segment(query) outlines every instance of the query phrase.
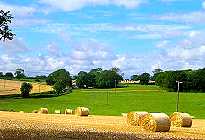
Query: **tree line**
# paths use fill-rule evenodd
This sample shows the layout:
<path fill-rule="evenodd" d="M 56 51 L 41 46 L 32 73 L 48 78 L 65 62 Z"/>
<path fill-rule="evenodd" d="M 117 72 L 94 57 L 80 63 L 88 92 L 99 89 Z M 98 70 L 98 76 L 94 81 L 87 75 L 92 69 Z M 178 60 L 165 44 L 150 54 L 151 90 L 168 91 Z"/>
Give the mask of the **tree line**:
<path fill-rule="evenodd" d="M 76 83 L 79 88 L 90 88 L 88 87 L 97 88 L 113 88 L 117 86 L 119 82 L 119 81 L 123 80 L 122 74 L 121 76 L 119 73 L 119 69 L 117 68 L 113 68 L 109 70 L 103 70 L 102 68 L 98 68 L 96 69 L 92 69 L 88 72 L 82 71 L 80 71 L 76 77 Z"/>
<path fill-rule="evenodd" d="M 204 69 L 192 70 L 191 69 L 187 70 L 169 71 L 162 72 L 158 73 L 157 77 L 156 78 L 156 85 L 157 85 L 161 87 L 170 91 L 176 91 L 177 89 L 177 85 L 176 81 L 179 81 L 184 83 L 180 84 L 180 91 L 189 92 L 191 91 L 196 92 L 205 92 L 205 67 Z"/>
<path fill-rule="evenodd" d="M 155 69 L 154 68 L 153 75 L 152 77 L 149 73 L 146 72 L 139 75 L 137 74 L 132 75 L 130 78 L 131 80 L 138 81 L 138 80 L 141 82 L 138 82 L 142 85 L 146 85 L 150 84 L 149 81 L 151 80 L 155 81 L 155 80 L 159 73 L 163 71 L 164 70 L 157 68 L 159 69 Z"/>
<path fill-rule="evenodd" d="M 20 68 L 18 69 L 16 69 L 15 73 L 10 72 L 6 72 L 5 74 L 2 72 L 0 72 L 0 78 L 3 79 L 11 80 L 15 78 L 16 79 L 21 79 L 26 78 L 25 73 L 24 75 L 24 70 Z"/>

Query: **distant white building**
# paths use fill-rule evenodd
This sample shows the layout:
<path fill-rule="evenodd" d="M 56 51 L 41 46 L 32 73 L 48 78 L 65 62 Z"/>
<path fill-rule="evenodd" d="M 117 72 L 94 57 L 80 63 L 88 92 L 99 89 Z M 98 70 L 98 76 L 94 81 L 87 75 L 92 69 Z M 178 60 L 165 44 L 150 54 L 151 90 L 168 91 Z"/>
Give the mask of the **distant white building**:
<path fill-rule="evenodd" d="M 140 80 L 136 81 L 132 80 L 123 80 L 119 82 L 122 84 L 139 84 L 140 82 Z M 152 84 L 156 83 L 154 82 L 156 81 L 151 81 L 150 79 L 149 83 Z"/>

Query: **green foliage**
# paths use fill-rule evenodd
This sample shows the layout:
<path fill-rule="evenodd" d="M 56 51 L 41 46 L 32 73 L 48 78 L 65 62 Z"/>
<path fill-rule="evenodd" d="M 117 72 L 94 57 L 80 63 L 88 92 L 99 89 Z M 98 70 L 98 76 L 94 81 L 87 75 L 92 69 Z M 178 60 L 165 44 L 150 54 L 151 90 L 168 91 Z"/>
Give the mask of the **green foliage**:
<path fill-rule="evenodd" d="M 138 75 L 132 75 L 131 78 L 131 80 L 137 81 L 140 80 L 140 76 Z"/>
<path fill-rule="evenodd" d="M 4 77 L 3 72 L 0 72 L 0 78 L 3 78 Z"/>
<path fill-rule="evenodd" d="M 83 71 L 80 71 L 78 74 L 76 81 L 77 86 L 80 88 L 84 88 L 88 87 L 87 82 L 88 84 L 88 73 Z"/>
<path fill-rule="evenodd" d="M 162 72 L 164 71 L 161 69 L 154 69 L 153 74 L 155 74 L 151 77 L 152 78 L 150 79 L 155 81 L 157 76 Z"/>
<path fill-rule="evenodd" d="M 14 77 L 13 73 L 9 72 L 8 72 L 6 73 L 5 73 L 4 77 L 6 78 L 4 79 L 10 80 L 14 78 Z"/>
<path fill-rule="evenodd" d="M 58 93 L 64 91 L 64 89 L 65 89 L 72 86 L 72 82 L 71 77 L 69 72 L 64 69 L 59 69 L 59 70 L 52 72 L 54 73 L 49 74 L 49 75 L 46 80 L 46 81 L 48 85 L 55 85 L 53 86 L 57 89 L 54 91 L 58 92 L 55 94 L 61 95 Z M 59 84 L 63 84 L 62 85 L 60 88 Z M 63 88 L 63 90 L 60 89 Z"/>
<path fill-rule="evenodd" d="M 24 73 L 24 70 L 20 68 L 15 70 L 17 71 L 14 73 L 15 77 L 15 78 L 20 79 L 22 79 L 26 77 Z"/>
<path fill-rule="evenodd" d="M 111 88 L 115 87 L 118 83 L 119 81 L 123 79 L 122 76 L 117 73 L 118 69 L 114 68 L 110 70 L 104 70 L 104 71 L 100 68 L 96 68 L 98 69 L 92 69 L 89 73 L 82 71 L 78 73 L 78 76 L 76 82 L 78 87 L 81 88 L 95 87 L 96 88 Z"/>
<path fill-rule="evenodd" d="M 0 40 L 4 39 L 3 40 L 5 41 L 6 39 L 11 40 L 12 40 L 15 35 L 16 34 L 13 34 L 9 28 L 8 24 L 10 24 L 13 17 L 11 16 L 10 11 L 5 12 L 2 10 L 0 10 Z"/>
<path fill-rule="evenodd" d="M 198 70 L 191 70 L 173 71 L 169 71 L 161 72 L 156 78 L 156 83 L 157 85 L 170 91 L 176 91 L 177 89 L 177 85 L 176 81 L 180 81 L 183 82 L 180 86 L 180 91 L 191 91 L 204 92 L 205 90 L 205 69 L 200 69 Z"/>
<path fill-rule="evenodd" d="M 65 83 L 61 81 L 57 81 L 54 85 L 53 88 L 54 89 L 56 94 L 59 95 L 61 95 L 63 93 L 66 88 L 66 83 Z"/>
<path fill-rule="evenodd" d="M 150 78 L 150 74 L 148 73 L 144 73 L 140 75 L 140 84 L 143 85 L 148 85 L 149 83 Z"/>
<path fill-rule="evenodd" d="M 29 97 L 29 94 L 33 87 L 31 83 L 24 82 L 25 83 L 22 83 L 20 90 L 21 92 L 21 96 L 25 98 L 25 97 Z"/>
<path fill-rule="evenodd" d="M 59 82 L 63 82 L 67 85 L 65 86 L 71 86 L 72 82 L 71 80 L 70 73 L 64 69 L 61 69 L 57 70 L 53 72 L 48 76 L 46 81 L 48 85 L 54 85 L 55 83 L 61 81 Z"/>
<path fill-rule="evenodd" d="M 99 88 L 113 88 L 117 85 L 119 81 L 123 80 L 122 76 L 117 73 L 116 71 L 110 70 L 105 70 L 103 71 L 99 74 L 96 76 L 96 87 Z"/>

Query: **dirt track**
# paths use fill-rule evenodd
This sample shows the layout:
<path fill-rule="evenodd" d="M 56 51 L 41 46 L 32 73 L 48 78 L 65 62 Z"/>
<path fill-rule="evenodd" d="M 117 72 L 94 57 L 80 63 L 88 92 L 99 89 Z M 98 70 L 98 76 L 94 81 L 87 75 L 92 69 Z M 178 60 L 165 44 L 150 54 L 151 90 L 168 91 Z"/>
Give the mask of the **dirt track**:
<path fill-rule="evenodd" d="M 170 132 L 162 133 L 157 133 L 147 132 L 142 130 L 138 127 L 128 126 L 124 118 L 120 116 L 98 116 L 80 117 L 72 115 L 60 115 L 23 113 L 7 112 L 0 112 L 0 139 L 90 139 L 122 139 L 120 140 L 128 139 L 159 139 L 205 139 L 205 120 L 193 120 L 193 128 L 171 128 Z"/>

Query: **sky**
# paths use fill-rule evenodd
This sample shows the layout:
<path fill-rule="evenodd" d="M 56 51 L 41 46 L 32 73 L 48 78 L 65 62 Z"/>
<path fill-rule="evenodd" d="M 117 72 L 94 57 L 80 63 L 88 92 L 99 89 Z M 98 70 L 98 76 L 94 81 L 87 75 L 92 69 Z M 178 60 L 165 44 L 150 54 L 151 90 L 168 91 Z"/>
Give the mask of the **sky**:
<path fill-rule="evenodd" d="M 132 74 L 140 74 L 147 71 L 151 74 L 154 69 L 159 68 L 166 70 L 197 69 L 205 67 L 205 0 L 28 0 L 0 0 L 0 9 L 11 12 L 14 18 L 10 26 L 12 30 L 16 35 L 12 41 L 0 41 L 0 71 L 6 72 L 9 71 L 14 72 L 16 68 L 23 68 L 28 76 L 47 74 L 53 71 L 62 68 L 66 68 L 73 76 L 80 71 L 88 71 L 91 69 L 100 67 L 104 69 L 109 69 L 113 67 L 119 67 L 125 78 L 129 78 Z"/>

